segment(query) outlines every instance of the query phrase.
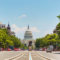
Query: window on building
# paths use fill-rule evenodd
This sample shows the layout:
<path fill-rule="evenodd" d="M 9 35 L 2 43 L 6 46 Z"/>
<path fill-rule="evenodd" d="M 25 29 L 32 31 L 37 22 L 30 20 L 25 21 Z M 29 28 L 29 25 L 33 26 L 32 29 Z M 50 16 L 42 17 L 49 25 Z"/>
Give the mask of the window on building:
<path fill-rule="evenodd" d="M 5 26 L 4 27 L 5 29 Z"/>
<path fill-rule="evenodd" d="M 2 27 L 3 29 L 3 26 Z"/>

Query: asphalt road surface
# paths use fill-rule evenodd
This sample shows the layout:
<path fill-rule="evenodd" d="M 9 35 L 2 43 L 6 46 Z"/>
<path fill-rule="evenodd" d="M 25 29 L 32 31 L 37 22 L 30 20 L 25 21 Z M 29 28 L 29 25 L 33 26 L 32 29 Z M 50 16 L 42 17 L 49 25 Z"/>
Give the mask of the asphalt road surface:
<path fill-rule="evenodd" d="M 46 51 L 38 51 L 36 52 L 44 57 L 48 58 L 52 60 L 60 60 L 60 51 L 54 51 L 51 53 L 46 53 Z"/>
<path fill-rule="evenodd" d="M 18 55 L 22 53 L 21 51 L 0 51 L 0 60 L 4 60 L 8 58 L 10 58 L 14 56 Z"/>
<path fill-rule="evenodd" d="M 22 56 L 18 57 L 15 59 L 13 60 L 45 60 L 39 56 L 33 51 L 27 51 L 23 53 Z"/>
<path fill-rule="evenodd" d="M 1 52 L 0 53 L 0 60 L 43 60 L 45 59 L 41 57 L 34 51 L 3 51 Z"/>
<path fill-rule="evenodd" d="M 60 60 L 60 52 L 59 52 L 46 53 L 46 51 L 0 51 L 0 60 L 50 60 L 48 59 L 53 60 Z"/>

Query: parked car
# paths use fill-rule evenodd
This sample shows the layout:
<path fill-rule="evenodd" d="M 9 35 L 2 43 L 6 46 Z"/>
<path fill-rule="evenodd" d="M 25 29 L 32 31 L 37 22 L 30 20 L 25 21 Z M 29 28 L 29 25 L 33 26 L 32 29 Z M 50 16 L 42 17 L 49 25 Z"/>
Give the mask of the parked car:
<path fill-rule="evenodd" d="M 32 51 L 35 51 L 33 48 Z"/>
<path fill-rule="evenodd" d="M 40 48 L 39 51 L 42 51 L 44 49 Z"/>
<path fill-rule="evenodd" d="M 0 51 L 3 51 L 3 48 L 0 48 Z"/>
<path fill-rule="evenodd" d="M 9 49 L 8 47 L 7 51 L 11 51 L 10 47 Z"/>
<path fill-rule="evenodd" d="M 18 51 L 19 51 L 19 48 L 17 48 L 13 50 Z"/>

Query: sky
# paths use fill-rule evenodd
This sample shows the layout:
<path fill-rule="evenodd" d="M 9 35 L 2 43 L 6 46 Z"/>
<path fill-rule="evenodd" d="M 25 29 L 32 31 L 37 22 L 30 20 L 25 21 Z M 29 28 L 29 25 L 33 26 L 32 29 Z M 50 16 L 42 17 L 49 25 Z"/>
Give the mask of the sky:
<path fill-rule="evenodd" d="M 24 34 L 27 29 L 28 25 L 29 25 L 31 31 L 34 39 L 43 37 L 47 34 L 49 34 L 53 33 L 53 31 L 58 23 L 59 23 L 59 19 L 57 17 L 60 13 L 60 0 L 0 0 L 0 23 L 1 21 L 3 25 L 4 24 L 8 25 L 8 21 L 11 27 L 11 31 L 14 31 L 17 37 L 23 39 L 24 38 Z"/>

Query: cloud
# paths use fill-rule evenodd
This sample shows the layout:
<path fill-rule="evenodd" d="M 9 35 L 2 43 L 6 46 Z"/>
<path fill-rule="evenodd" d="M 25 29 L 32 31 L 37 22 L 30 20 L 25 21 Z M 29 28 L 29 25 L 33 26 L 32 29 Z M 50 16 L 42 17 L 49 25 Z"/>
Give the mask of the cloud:
<path fill-rule="evenodd" d="M 14 24 L 13 23 L 12 28 L 15 33 L 21 33 L 26 30 L 27 27 L 20 28 L 18 27 Z"/>
<path fill-rule="evenodd" d="M 23 16 L 19 16 L 19 18 L 26 17 L 26 15 L 21 15 Z"/>
<path fill-rule="evenodd" d="M 33 32 L 41 32 L 39 29 L 38 31 L 36 27 L 33 27 L 29 29 Z"/>
<path fill-rule="evenodd" d="M 22 15 L 22 17 L 26 17 L 26 15 Z"/>
<path fill-rule="evenodd" d="M 13 31 L 17 34 L 24 33 L 27 29 L 27 27 L 20 28 L 18 27 L 14 24 L 11 26 L 12 30 Z M 33 27 L 29 29 L 33 32 L 35 32 L 40 33 L 40 29 L 39 31 L 36 27 Z"/>
<path fill-rule="evenodd" d="M 52 30 L 46 31 L 45 30 L 44 35 L 50 34 L 53 33 L 53 28 Z"/>
<path fill-rule="evenodd" d="M 15 17 L 14 19 L 16 19 Z"/>

